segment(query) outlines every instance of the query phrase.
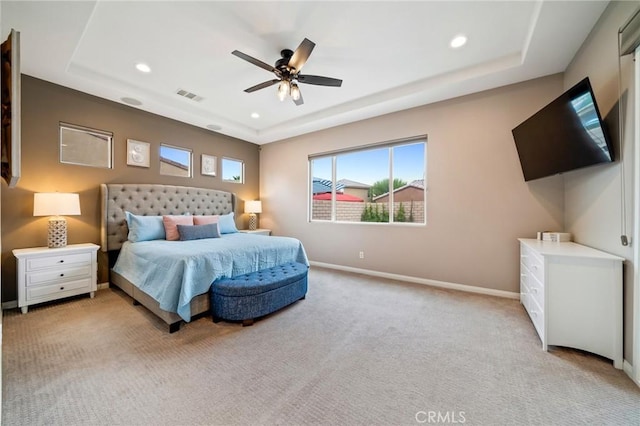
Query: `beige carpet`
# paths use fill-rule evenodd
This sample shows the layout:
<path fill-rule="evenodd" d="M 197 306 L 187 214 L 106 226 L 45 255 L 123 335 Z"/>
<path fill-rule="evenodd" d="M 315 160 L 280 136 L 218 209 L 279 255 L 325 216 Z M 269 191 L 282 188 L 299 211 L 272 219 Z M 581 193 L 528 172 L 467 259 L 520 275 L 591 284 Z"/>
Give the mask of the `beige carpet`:
<path fill-rule="evenodd" d="M 517 301 L 442 290 L 312 267 L 308 298 L 243 329 L 239 324 L 212 323 L 209 318 L 197 319 L 173 335 L 150 313 L 117 290 L 100 290 L 94 300 L 84 297 L 31 308 L 25 316 L 15 310 L 4 312 L 2 425 L 116 425 L 394 425 L 439 424 L 502 425 L 528 424 L 551 425 L 585 424 L 640 425 L 640 389 L 608 360 L 578 351 L 558 348 L 545 353 L 523 308 Z"/>

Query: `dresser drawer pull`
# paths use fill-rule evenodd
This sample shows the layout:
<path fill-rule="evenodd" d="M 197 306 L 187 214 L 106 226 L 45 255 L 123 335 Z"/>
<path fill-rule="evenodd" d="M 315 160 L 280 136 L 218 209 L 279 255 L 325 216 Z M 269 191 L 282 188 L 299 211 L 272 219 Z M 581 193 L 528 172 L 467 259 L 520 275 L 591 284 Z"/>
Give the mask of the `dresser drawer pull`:
<path fill-rule="evenodd" d="M 534 288 L 530 291 L 532 291 L 532 293 L 536 294 L 538 293 L 538 289 L 536 288 Z"/>

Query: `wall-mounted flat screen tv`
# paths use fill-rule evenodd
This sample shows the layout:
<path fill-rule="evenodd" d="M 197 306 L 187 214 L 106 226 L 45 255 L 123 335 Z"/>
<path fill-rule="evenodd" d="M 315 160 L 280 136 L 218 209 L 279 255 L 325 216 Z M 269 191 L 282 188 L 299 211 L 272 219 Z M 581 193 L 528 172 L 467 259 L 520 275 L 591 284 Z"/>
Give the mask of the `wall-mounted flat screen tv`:
<path fill-rule="evenodd" d="M 602 163 L 611 163 L 614 159 L 612 145 L 606 127 L 601 118 L 590 83 L 587 77 L 512 130 L 525 181 L 532 180 Z"/>

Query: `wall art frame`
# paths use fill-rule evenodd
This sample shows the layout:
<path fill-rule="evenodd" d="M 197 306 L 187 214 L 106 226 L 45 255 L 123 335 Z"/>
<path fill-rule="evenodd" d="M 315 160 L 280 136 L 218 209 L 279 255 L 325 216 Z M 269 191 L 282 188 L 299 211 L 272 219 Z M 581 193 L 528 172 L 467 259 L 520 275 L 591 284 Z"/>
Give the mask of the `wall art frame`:
<path fill-rule="evenodd" d="M 127 139 L 127 165 L 131 166 L 149 168 L 150 166 L 150 143 L 145 142 L 132 139 Z"/>
<path fill-rule="evenodd" d="M 206 154 L 201 154 L 201 174 L 205 176 L 210 176 L 215 177 L 217 174 L 217 158 L 218 157 Z"/>

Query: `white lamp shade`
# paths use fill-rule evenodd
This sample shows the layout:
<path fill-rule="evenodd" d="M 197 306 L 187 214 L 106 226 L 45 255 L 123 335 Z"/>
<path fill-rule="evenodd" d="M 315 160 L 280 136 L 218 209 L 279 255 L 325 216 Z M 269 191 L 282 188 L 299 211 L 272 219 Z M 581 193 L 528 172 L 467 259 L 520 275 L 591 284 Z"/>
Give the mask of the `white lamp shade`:
<path fill-rule="evenodd" d="M 246 201 L 245 204 L 245 213 L 262 213 L 261 201 Z"/>
<path fill-rule="evenodd" d="M 56 216 L 81 215 L 79 199 L 79 194 L 75 193 L 59 193 L 34 193 L 34 207 L 33 216 Z"/>

